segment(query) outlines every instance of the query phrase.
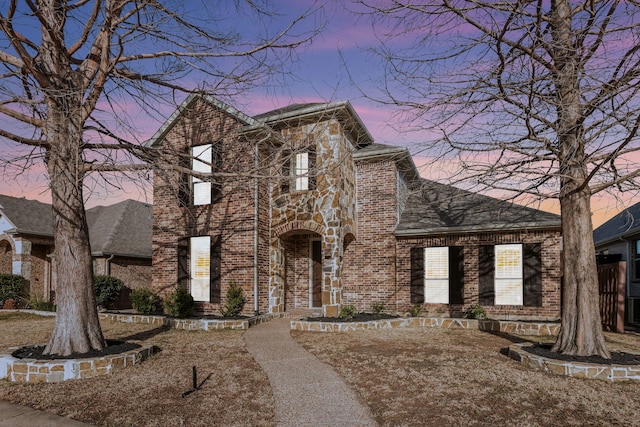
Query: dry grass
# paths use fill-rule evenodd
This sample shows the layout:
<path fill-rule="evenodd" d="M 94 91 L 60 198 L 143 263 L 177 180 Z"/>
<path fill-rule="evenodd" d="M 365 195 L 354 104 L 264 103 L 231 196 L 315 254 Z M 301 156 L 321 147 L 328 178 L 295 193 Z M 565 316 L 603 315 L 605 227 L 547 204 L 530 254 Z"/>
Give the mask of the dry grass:
<path fill-rule="evenodd" d="M 448 426 L 452 425 L 491 426 L 513 425 L 524 426 L 640 426 L 640 388 L 636 382 L 616 383 L 560 377 L 526 369 L 499 352 L 518 338 L 476 331 L 429 329 L 398 329 L 338 334 L 292 332 L 296 340 L 322 360 L 333 366 L 370 407 L 380 426 Z M 208 332 L 164 331 L 145 325 L 102 321 L 107 338 L 139 337 L 162 348 L 161 353 L 140 365 L 94 379 L 54 384 L 14 384 L 0 380 L 0 398 L 102 426 L 208 426 L 229 425 L 266 426 L 274 425 L 273 400 L 267 377 L 245 349 L 243 333 L 236 331 Z M 46 342 L 54 319 L 24 314 L 4 314 L 0 313 L 0 352 L 6 352 L 7 347 Z M 610 348 L 640 352 L 640 336 L 631 334 L 606 334 Z M 191 368 L 197 366 L 201 380 L 212 374 L 201 390 L 183 399 L 180 394 L 191 387 Z"/>
<path fill-rule="evenodd" d="M 640 425 L 640 389 L 637 382 L 613 383 L 597 380 L 583 380 L 556 376 L 526 369 L 502 354 L 501 349 L 520 339 L 480 331 L 429 329 L 398 329 L 338 334 L 309 333 L 293 332 L 294 339 L 322 360 L 334 367 L 370 407 L 379 424 L 383 426 L 450 426 L 457 425 L 480 426 L 629 426 Z M 606 334 L 611 348 L 640 351 L 640 339 L 634 335 Z"/>
<path fill-rule="evenodd" d="M 111 375 L 85 380 L 53 384 L 15 384 L 0 380 L 0 399 L 17 403 L 102 426 L 268 426 L 274 424 L 273 398 L 267 377 L 244 347 L 244 333 L 238 331 L 194 332 L 155 329 L 151 325 L 128 324 L 102 320 L 102 326 L 106 337 L 111 339 L 135 336 L 160 347 L 162 352 L 140 365 L 116 371 Z M 25 314 L 0 315 L 0 352 L 5 352 L 7 347 L 46 342 L 53 325 L 53 319 Z M 200 381 L 210 376 L 200 391 L 183 398 L 181 394 L 192 387 L 191 373 L 193 365 L 197 366 Z"/>

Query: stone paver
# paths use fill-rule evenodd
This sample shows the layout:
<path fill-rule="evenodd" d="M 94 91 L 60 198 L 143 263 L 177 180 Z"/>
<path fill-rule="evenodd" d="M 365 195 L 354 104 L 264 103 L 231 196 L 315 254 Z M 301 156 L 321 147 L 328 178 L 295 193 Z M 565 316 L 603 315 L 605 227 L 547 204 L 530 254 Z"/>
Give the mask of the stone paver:
<path fill-rule="evenodd" d="M 267 374 L 271 385 L 275 402 L 276 421 L 279 426 L 376 426 L 375 421 L 369 409 L 344 382 L 333 369 L 299 346 L 290 336 L 290 319 L 276 319 L 249 329 L 245 334 L 247 348 Z"/>

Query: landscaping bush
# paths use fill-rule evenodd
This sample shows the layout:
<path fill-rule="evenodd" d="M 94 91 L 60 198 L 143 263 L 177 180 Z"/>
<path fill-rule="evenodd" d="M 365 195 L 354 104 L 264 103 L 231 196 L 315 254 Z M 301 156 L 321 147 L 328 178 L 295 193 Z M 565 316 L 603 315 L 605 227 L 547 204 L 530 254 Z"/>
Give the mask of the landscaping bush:
<path fill-rule="evenodd" d="M 102 275 L 98 275 L 94 277 L 94 286 L 96 294 L 96 304 L 105 308 L 116 299 L 123 288 L 124 284 L 121 280 L 112 276 Z"/>
<path fill-rule="evenodd" d="M 373 315 L 374 314 L 379 315 L 384 313 L 385 305 L 383 302 L 373 302 L 371 307 Z"/>
<path fill-rule="evenodd" d="M 411 317 L 419 317 L 422 311 L 422 305 L 420 304 L 415 304 L 409 309 L 409 313 Z"/>
<path fill-rule="evenodd" d="M 194 300 L 188 291 L 178 285 L 174 290 L 164 301 L 164 310 L 167 315 L 178 318 L 185 318 L 190 316 L 194 313 L 195 305 Z"/>
<path fill-rule="evenodd" d="M 54 302 L 48 301 L 43 300 L 38 297 L 34 297 L 29 301 L 29 305 L 33 310 L 42 311 L 46 311 L 55 312 L 56 310 L 56 306 Z"/>
<path fill-rule="evenodd" d="M 242 311 L 246 302 L 246 297 L 245 297 L 242 289 L 233 282 L 231 282 L 230 286 L 227 290 L 226 295 L 226 302 L 224 306 L 221 311 L 223 317 L 231 317 L 239 315 Z"/>
<path fill-rule="evenodd" d="M 157 310 L 157 308 L 159 301 L 159 297 L 150 290 L 150 289 L 142 287 L 143 288 L 139 288 L 133 289 L 129 297 L 133 308 L 138 312 L 144 314 L 149 314 Z"/>
<path fill-rule="evenodd" d="M 344 305 L 340 307 L 339 317 L 340 319 L 347 320 L 353 319 L 357 314 L 356 306 L 352 305 Z"/>
<path fill-rule="evenodd" d="M 19 275 L 11 274 L 0 274 L 0 301 L 4 301 L 11 300 L 15 301 L 19 300 L 24 293 L 26 282 L 23 276 Z M 7 309 L 6 302 L 4 308 Z"/>
<path fill-rule="evenodd" d="M 477 304 L 475 304 L 468 307 L 468 308 L 464 314 L 464 318 L 471 319 L 484 320 L 488 319 L 487 313 L 483 307 Z"/>

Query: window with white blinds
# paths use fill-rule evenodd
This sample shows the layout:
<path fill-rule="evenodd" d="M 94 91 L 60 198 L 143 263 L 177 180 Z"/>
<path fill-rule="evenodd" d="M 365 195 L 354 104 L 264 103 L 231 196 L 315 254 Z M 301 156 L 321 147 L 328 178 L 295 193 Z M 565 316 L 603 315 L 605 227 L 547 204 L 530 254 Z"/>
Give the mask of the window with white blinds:
<path fill-rule="evenodd" d="M 449 247 L 431 247 L 424 249 L 424 261 L 425 303 L 438 303 L 449 304 Z"/>
<path fill-rule="evenodd" d="M 508 244 L 506 245 L 495 245 L 495 305 L 523 305 L 523 246 L 520 244 Z"/>
<path fill-rule="evenodd" d="M 300 191 L 309 190 L 309 152 L 303 152 L 301 153 L 296 153 L 295 156 L 294 167 L 293 174 L 295 178 L 295 190 Z"/>
<path fill-rule="evenodd" d="M 190 292 L 195 301 L 202 301 L 209 302 L 210 298 L 210 263 L 211 236 L 200 236 L 198 237 L 191 237 L 190 242 L 190 280 Z"/>
<path fill-rule="evenodd" d="M 192 170 L 196 172 L 207 173 L 212 173 L 212 144 L 206 144 L 204 145 L 196 146 L 192 147 Z M 205 205 L 211 203 L 212 186 L 211 182 L 205 182 L 201 179 L 196 177 L 192 177 L 193 195 L 193 205 Z"/>

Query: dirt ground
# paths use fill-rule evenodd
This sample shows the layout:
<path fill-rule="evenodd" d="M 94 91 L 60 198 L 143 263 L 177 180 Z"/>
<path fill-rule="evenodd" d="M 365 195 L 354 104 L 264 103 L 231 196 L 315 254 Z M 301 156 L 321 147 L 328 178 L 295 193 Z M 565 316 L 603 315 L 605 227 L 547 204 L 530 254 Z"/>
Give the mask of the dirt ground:
<path fill-rule="evenodd" d="M 294 339 L 322 360 L 335 368 L 369 406 L 380 426 L 640 426 L 640 384 L 636 382 L 615 383 L 559 377 L 527 369 L 502 354 L 501 350 L 521 338 L 478 331 L 431 329 L 427 328 L 341 333 L 316 333 L 292 332 Z M 242 331 L 192 332 L 156 329 L 150 325 L 128 324 L 102 320 L 105 337 L 113 339 L 136 338 L 159 346 L 163 351 L 140 365 L 118 371 L 112 375 L 85 380 L 54 384 L 15 384 L 0 380 L 0 398 L 102 426 L 275 426 L 274 402 L 266 375 L 246 351 Z M 0 311 L 0 353 L 6 353 L 8 347 L 46 343 L 54 319 L 25 314 L 5 314 Z M 640 336 L 632 334 L 605 334 L 611 349 L 640 352 Z M 191 387 L 191 368 L 197 366 L 201 381 L 211 374 L 201 391 L 184 398 L 180 395 Z"/>

